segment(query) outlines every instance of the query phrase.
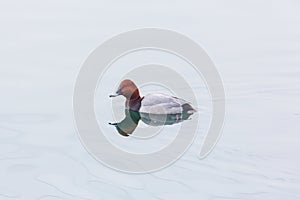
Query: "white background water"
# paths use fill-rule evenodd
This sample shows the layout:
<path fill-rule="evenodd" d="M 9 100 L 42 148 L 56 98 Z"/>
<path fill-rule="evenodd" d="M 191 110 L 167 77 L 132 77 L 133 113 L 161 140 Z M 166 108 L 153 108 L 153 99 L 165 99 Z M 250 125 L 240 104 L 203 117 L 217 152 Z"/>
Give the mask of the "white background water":
<path fill-rule="evenodd" d="M 2 1 L 0 3 L 0 92 L 0 199 L 40 199 L 45 200 L 68 199 L 123 199 L 163 199 L 196 199 L 226 200 L 230 199 L 263 200 L 296 200 L 300 198 L 300 135 L 300 56 L 300 2 L 293 0 L 255 1 L 147 1 L 56 1 Z M 82 146 L 75 131 L 72 110 L 72 99 L 73 87 L 82 62 L 95 47 L 108 38 L 121 32 L 142 27 L 157 27 L 175 30 L 188 36 L 204 47 L 216 65 L 223 79 L 227 97 L 226 120 L 222 138 L 210 156 L 203 160 L 197 158 L 201 141 L 197 141 L 180 160 L 168 168 L 152 174 L 140 175 L 132 175 L 116 172 L 104 166 L 92 158 Z"/>

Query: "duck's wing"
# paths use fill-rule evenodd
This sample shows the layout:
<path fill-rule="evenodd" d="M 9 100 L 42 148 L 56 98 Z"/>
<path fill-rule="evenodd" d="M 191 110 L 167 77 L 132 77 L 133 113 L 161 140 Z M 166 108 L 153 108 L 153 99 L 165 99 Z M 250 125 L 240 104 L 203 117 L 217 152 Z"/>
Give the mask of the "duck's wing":
<path fill-rule="evenodd" d="M 154 94 L 149 94 L 144 97 L 141 103 L 141 105 L 140 112 L 144 113 L 161 114 L 171 114 L 182 113 L 183 111 L 183 105 L 188 104 L 188 102 L 182 99 L 168 95 L 164 94 L 156 93 Z"/>

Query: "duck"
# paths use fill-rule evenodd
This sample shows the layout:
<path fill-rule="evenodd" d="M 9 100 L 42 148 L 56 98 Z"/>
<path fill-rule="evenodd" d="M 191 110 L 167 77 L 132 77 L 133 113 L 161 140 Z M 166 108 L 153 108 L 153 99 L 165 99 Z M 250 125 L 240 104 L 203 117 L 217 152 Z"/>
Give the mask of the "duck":
<path fill-rule="evenodd" d="M 156 114 L 160 115 L 162 114 L 169 115 L 178 114 L 178 116 L 188 115 L 189 116 L 197 112 L 195 108 L 187 101 L 183 99 L 173 96 L 161 93 L 151 93 L 141 97 L 139 90 L 137 86 L 133 81 L 129 79 L 124 79 L 126 80 L 121 81 L 115 94 L 109 95 L 109 97 L 113 97 L 122 96 L 126 98 L 125 107 L 126 109 L 137 112 L 147 114 Z"/>

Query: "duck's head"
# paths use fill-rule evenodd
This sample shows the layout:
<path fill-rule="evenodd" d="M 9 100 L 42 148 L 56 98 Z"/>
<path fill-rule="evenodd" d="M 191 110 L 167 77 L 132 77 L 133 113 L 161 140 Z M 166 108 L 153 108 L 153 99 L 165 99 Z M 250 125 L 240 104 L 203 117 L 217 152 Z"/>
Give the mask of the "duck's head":
<path fill-rule="evenodd" d="M 127 100 L 135 100 L 140 98 L 139 90 L 138 89 L 134 82 L 128 79 L 126 79 L 121 82 L 116 92 L 117 93 L 109 96 L 110 97 L 115 97 L 120 95 L 124 96 Z"/>

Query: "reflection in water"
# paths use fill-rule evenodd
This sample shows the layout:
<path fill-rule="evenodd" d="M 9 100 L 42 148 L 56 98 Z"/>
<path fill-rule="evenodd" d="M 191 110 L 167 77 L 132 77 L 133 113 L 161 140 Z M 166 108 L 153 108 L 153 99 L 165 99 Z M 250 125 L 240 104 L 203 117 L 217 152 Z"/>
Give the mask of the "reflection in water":
<path fill-rule="evenodd" d="M 114 125 L 119 133 L 123 136 L 128 136 L 134 132 L 140 120 L 144 123 L 150 126 L 154 126 L 171 125 L 179 123 L 189 119 L 189 117 L 194 113 L 187 113 L 167 114 L 152 114 L 139 112 L 127 109 L 125 109 L 125 117 L 121 122 L 113 123 L 109 123 L 110 125 Z"/>

